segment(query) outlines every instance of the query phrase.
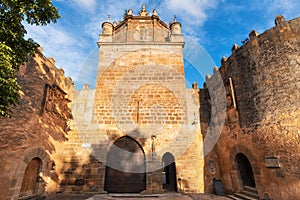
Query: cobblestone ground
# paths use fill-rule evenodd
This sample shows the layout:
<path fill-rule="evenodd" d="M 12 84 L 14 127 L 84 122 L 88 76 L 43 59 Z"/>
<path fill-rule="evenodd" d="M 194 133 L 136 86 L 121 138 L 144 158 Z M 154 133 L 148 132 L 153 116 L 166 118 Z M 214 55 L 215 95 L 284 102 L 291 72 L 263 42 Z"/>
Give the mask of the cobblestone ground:
<path fill-rule="evenodd" d="M 158 200 L 156 199 L 165 200 L 229 200 L 228 198 L 220 196 L 218 196 L 210 194 L 201 194 L 187 195 L 183 195 L 176 193 L 172 193 L 168 194 L 150 195 L 143 195 L 145 196 L 138 195 L 134 196 L 130 195 L 123 194 L 125 195 L 120 194 L 116 195 L 112 194 L 108 195 L 95 195 L 69 194 L 70 195 L 62 194 L 58 194 L 51 196 L 47 197 L 47 200 L 144 200 L 142 199 L 149 200 Z"/>

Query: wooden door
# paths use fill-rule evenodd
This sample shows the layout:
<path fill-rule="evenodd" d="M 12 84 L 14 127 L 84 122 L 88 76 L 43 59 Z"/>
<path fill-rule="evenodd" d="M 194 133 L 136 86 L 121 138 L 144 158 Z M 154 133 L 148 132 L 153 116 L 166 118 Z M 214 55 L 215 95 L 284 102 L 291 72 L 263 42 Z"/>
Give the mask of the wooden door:
<path fill-rule="evenodd" d="M 38 177 L 40 169 L 41 163 L 41 161 L 37 158 L 35 158 L 31 160 L 26 168 L 24 175 L 20 192 L 20 197 L 25 196 L 29 196 L 35 194 L 38 183 Z"/>

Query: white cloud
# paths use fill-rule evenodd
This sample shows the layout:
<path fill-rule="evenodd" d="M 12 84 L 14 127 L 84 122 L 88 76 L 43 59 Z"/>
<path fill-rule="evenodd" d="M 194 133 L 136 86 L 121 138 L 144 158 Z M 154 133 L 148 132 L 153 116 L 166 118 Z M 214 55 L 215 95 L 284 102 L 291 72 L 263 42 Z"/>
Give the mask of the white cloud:
<path fill-rule="evenodd" d="M 57 0 L 55 1 L 66 8 L 61 10 L 67 10 L 67 12 L 76 12 L 72 19 L 63 19 L 56 24 L 51 24 L 45 27 L 40 27 L 25 25 L 28 32 L 28 37 L 32 37 L 36 41 L 43 47 L 44 53 L 47 57 L 52 56 L 56 61 L 56 66 L 64 68 L 66 75 L 76 79 L 78 72 L 84 63 L 85 58 L 89 56 L 89 52 L 93 50 L 93 48 L 97 48 L 96 44 L 101 30 L 101 25 L 107 18 L 108 13 L 111 17 L 111 21 L 115 21 L 122 20 L 124 11 L 128 9 L 133 9 L 135 16 L 140 11 L 143 3 L 147 5 L 147 10 L 151 13 L 153 9 L 157 9 L 160 17 L 163 20 L 172 21 L 174 13 L 185 22 L 185 29 L 189 31 L 192 35 L 193 29 L 192 23 L 193 24 L 201 25 L 207 18 L 206 10 L 215 8 L 218 0 L 168 0 L 156 1 L 146 0 L 142 1 L 122 0 L 109 0 L 105 1 L 95 0 Z M 74 23 L 65 23 L 70 20 Z M 85 23 L 79 25 L 75 22 Z M 60 13 L 64 16 L 69 16 L 62 13 Z"/>
<path fill-rule="evenodd" d="M 285 16 L 287 18 L 293 18 L 299 16 L 299 10 L 300 4 L 299 0 L 274 0 L 273 2 L 272 0 L 271 6 L 267 7 L 269 8 L 269 12 L 275 13 L 276 12 L 281 12 L 276 14 L 281 14 Z"/>
<path fill-rule="evenodd" d="M 95 11 L 97 3 L 97 0 L 70 0 L 71 2 L 69 3 L 75 3 L 78 7 L 79 5 L 78 9 L 83 9 L 89 11 Z"/>
<path fill-rule="evenodd" d="M 64 68 L 66 75 L 73 77 L 77 74 L 79 68 L 82 62 L 82 57 L 84 57 L 83 50 L 77 40 L 61 27 L 54 25 L 49 25 L 45 27 L 35 26 L 31 26 L 26 24 L 25 26 L 28 33 L 26 37 L 33 38 L 36 42 L 40 44 L 44 50 L 44 55 L 48 57 L 53 57 L 56 61 L 56 66 Z"/>
<path fill-rule="evenodd" d="M 217 4 L 217 0 L 169 0 L 165 0 L 161 7 L 164 7 L 180 16 L 184 19 L 185 19 L 187 23 L 200 25 L 204 23 L 207 19 L 207 11 L 210 9 L 216 8 Z"/>
<path fill-rule="evenodd" d="M 101 32 L 101 24 L 105 21 L 100 19 L 102 18 L 96 17 L 92 17 L 94 18 L 91 18 L 89 22 L 87 22 L 84 26 L 84 33 L 86 33 L 86 35 L 90 36 L 95 42 L 99 39 L 99 35 Z"/>

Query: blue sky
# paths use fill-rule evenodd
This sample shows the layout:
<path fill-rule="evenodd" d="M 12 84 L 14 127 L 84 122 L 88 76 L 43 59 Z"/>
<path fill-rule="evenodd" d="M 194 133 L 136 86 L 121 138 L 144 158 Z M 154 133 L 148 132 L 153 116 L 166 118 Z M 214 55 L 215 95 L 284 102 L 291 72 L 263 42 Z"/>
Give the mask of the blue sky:
<path fill-rule="evenodd" d="M 64 68 L 66 76 L 71 76 L 75 83 L 89 82 L 89 79 L 94 79 L 97 68 L 97 43 L 101 29 L 101 25 L 106 19 L 109 14 L 112 21 L 117 21 L 121 20 L 125 10 L 132 9 L 136 16 L 141 9 L 142 4 L 146 4 L 147 11 L 151 12 L 153 9 L 157 9 L 160 18 L 168 24 L 176 14 L 178 20 L 182 25 L 182 31 L 186 38 L 193 42 L 187 43 L 184 55 L 187 64 L 187 68 L 192 69 L 187 71 L 188 84 L 194 81 L 193 74 L 197 72 L 203 77 L 207 74 L 211 74 L 214 65 L 220 66 L 220 61 L 223 55 L 229 57 L 231 53 L 231 48 L 234 43 L 241 45 L 241 41 L 248 37 L 250 31 L 255 30 L 260 34 L 266 30 L 274 26 L 274 20 L 277 14 L 281 14 L 288 20 L 298 17 L 300 17 L 300 0 L 143 0 L 53 0 L 54 5 L 58 7 L 61 17 L 56 24 L 52 24 L 45 27 L 40 27 L 25 25 L 28 32 L 28 37 L 31 37 L 43 47 L 44 53 L 47 57 L 53 57 L 56 61 L 56 66 Z M 193 54 L 200 55 L 195 58 Z M 202 80 L 197 81 L 202 85 Z"/>

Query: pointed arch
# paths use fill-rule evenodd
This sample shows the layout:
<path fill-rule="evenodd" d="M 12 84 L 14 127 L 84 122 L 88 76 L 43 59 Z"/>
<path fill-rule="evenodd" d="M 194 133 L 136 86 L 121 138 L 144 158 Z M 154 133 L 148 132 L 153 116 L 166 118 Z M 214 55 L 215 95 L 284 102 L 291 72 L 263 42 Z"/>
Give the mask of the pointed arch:
<path fill-rule="evenodd" d="M 105 178 L 105 185 L 104 190 L 110 193 L 136 193 L 141 192 L 146 189 L 146 170 L 145 155 L 142 147 L 137 141 L 130 137 L 124 136 L 115 141 L 111 147 L 107 155 L 106 167 Z"/>

